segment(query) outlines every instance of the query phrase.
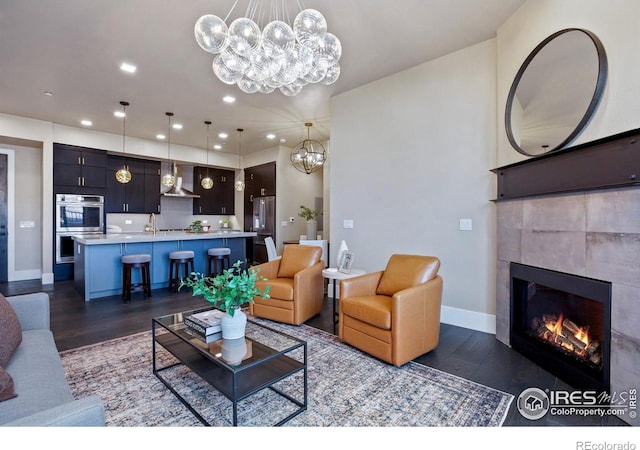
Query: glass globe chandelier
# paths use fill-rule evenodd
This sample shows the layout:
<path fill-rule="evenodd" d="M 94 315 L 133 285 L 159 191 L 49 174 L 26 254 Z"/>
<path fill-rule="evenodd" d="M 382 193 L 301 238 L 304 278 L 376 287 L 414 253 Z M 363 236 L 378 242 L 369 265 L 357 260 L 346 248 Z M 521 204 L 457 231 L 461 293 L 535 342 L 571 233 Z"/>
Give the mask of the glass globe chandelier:
<path fill-rule="evenodd" d="M 242 179 L 242 168 L 241 170 L 242 158 L 241 156 L 242 152 L 242 143 L 241 145 L 242 132 L 245 130 L 241 128 L 236 129 L 239 133 L 239 164 L 238 169 L 239 167 L 238 178 L 234 183 L 234 187 L 236 191 L 243 191 L 245 187 L 245 183 Z"/>
<path fill-rule="evenodd" d="M 163 175 L 161 182 L 164 186 L 169 187 L 174 186 L 175 182 L 175 175 L 173 174 L 173 170 L 171 162 L 170 152 L 171 140 L 171 118 L 174 114 L 171 112 L 167 112 L 165 113 L 168 118 L 168 124 L 169 122 L 168 131 L 168 154 L 169 172 Z"/>
<path fill-rule="evenodd" d="M 236 84 L 240 90 L 246 93 L 270 93 L 277 89 L 286 96 L 296 96 L 308 83 L 333 84 L 340 75 L 339 59 L 342 53 L 341 42 L 334 34 L 327 32 L 327 21 L 319 11 L 312 9 L 300 9 L 292 24 L 284 1 L 271 0 L 269 18 L 275 18 L 261 29 L 253 19 L 258 16 L 262 19 L 265 15 L 262 9 L 262 0 L 250 0 L 244 17 L 237 18 L 227 26 L 226 22 L 238 2 L 236 1 L 224 20 L 213 14 L 202 15 L 196 22 L 194 32 L 196 41 L 203 50 L 215 55 L 212 66 L 213 71 L 219 80 L 230 85 Z"/>
<path fill-rule="evenodd" d="M 206 177 L 201 180 L 201 185 L 203 189 L 208 190 L 213 188 L 214 182 L 212 178 L 210 177 L 209 172 L 209 127 L 212 122 L 210 121 L 205 121 L 207 129 L 207 144 L 206 148 L 207 156 L 207 170 Z"/>
<path fill-rule="evenodd" d="M 128 168 L 126 164 L 125 147 L 125 136 L 126 110 L 126 106 L 129 106 L 129 103 L 124 101 L 119 102 L 123 107 L 123 143 L 122 148 L 123 158 L 124 158 L 122 167 L 116 171 L 115 176 L 116 180 L 120 183 L 125 184 L 130 182 L 132 177 L 131 173 Z"/>
<path fill-rule="evenodd" d="M 326 151 L 323 145 L 319 142 L 315 140 L 311 140 L 309 136 L 310 129 L 313 124 L 309 122 L 305 123 L 307 129 L 307 138 L 295 146 L 294 150 L 290 153 L 290 159 L 294 167 L 301 172 L 309 174 L 318 170 L 321 168 L 326 160 Z"/>

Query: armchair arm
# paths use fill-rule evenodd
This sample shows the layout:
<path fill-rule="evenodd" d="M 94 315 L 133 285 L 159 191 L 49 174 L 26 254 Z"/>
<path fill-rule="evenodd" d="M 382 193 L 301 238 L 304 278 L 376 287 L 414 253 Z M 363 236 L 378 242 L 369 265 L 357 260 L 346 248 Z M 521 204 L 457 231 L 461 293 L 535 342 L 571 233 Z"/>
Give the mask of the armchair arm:
<path fill-rule="evenodd" d="M 383 274 L 383 271 L 379 271 L 362 275 L 357 277 L 350 278 L 342 280 L 340 284 L 340 298 L 345 298 L 365 296 L 375 295 L 377 287 Z"/>
<path fill-rule="evenodd" d="M 41 292 L 37 293 L 7 297 L 8 302 L 12 305 L 20 322 L 22 330 L 45 329 L 50 329 L 50 307 L 48 294 Z"/>
<path fill-rule="evenodd" d="M 443 281 L 441 275 L 424 283 L 398 292 L 392 296 L 392 340 L 403 344 L 394 349 L 394 364 L 398 365 L 398 361 L 407 361 L 432 349 L 437 345 L 439 339 L 440 321 L 440 316 L 442 297 Z"/>
<path fill-rule="evenodd" d="M 294 311 L 294 323 L 303 323 L 303 318 L 312 316 L 321 310 L 324 299 L 324 280 L 322 276 L 322 271 L 324 268 L 324 262 L 320 260 L 312 266 L 297 272 L 294 276 L 294 300 L 295 304 Z"/>
<path fill-rule="evenodd" d="M 270 279 L 277 278 L 278 271 L 280 266 L 280 259 L 277 259 L 270 261 L 251 267 L 251 270 L 257 271 L 258 276 L 264 277 Z"/>

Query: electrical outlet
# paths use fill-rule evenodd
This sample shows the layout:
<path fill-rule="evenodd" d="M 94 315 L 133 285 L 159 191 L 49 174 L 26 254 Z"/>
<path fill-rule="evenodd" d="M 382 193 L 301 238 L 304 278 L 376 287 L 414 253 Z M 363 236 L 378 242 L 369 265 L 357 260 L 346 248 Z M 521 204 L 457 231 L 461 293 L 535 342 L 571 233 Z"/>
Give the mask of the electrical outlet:
<path fill-rule="evenodd" d="M 462 231 L 472 231 L 472 219 L 460 219 L 459 222 L 459 230 Z"/>
<path fill-rule="evenodd" d="M 206 219 L 205 219 L 200 222 L 203 224 L 208 224 L 208 220 Z"/>
<path fill-rule="evenodd" d="M 125 224 L 128 225 L 132 224 L 132 220 L 131 219 L 127 219 L 126 221 L 125 219 Z"/>
<path fill-rule="evenodd" d="M 345 219 L 343 222 L 343 228 L 348 229 L 346 228 L 352 229 L 354 226 L 353 220 L 349 219 Z"/>
<path fill-rule="evenodd" d="M 286 227 L 288 226 L 288 222 L 286 221 L 282 221 L 281 223 L 281 227 Z"/>

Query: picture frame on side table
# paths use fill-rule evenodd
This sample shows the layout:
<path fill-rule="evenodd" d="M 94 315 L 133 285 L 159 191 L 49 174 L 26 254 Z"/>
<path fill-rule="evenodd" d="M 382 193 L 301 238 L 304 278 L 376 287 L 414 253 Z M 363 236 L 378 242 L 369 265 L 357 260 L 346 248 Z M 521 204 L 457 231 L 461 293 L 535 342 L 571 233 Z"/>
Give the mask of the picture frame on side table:
<path fill-rule="evenodd" d="M 342 261 L 338 269 L 339 272 L 344 273 L 350 273 L 353 262 L 354 256 L 354 252 L 352 251 L 345 251 L 344 254 Z"/>

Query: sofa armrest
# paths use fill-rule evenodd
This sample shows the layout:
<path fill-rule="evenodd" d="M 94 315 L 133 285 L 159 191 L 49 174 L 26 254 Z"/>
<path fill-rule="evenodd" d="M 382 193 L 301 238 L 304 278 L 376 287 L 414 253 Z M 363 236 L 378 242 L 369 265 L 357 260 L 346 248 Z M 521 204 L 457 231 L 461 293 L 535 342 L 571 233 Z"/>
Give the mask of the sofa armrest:
<path fill-rule="evenodd" d="M 351 278 L 345 279 L 340 282 L 340 299 L 355 297 L 368 296 L 375 295 L 377 287 L 383 274 L 383 270 L 378 272 L 374 272 Z"/>
<path fill-rule="evenodd" d="M 19 320 L 22 330 L 45 329 L 50 329 L 50 312 L 49 297 L 47 293 L 40 292 L 36 293 L 7 297 L 7 299 L 14 309 Z"/>
<path fill-rule="evenodd" d="M 96 427 L 105 425 L 105 419 L 104 406 L 102 400 L 95 395 L 69 402 L 16 420 L 2 425 L 5 426 L 13 427 L 26 426 L 35 426 L 39 427 L 48 426 L 64 427 L 69 426 L 75 426 Z"/>

